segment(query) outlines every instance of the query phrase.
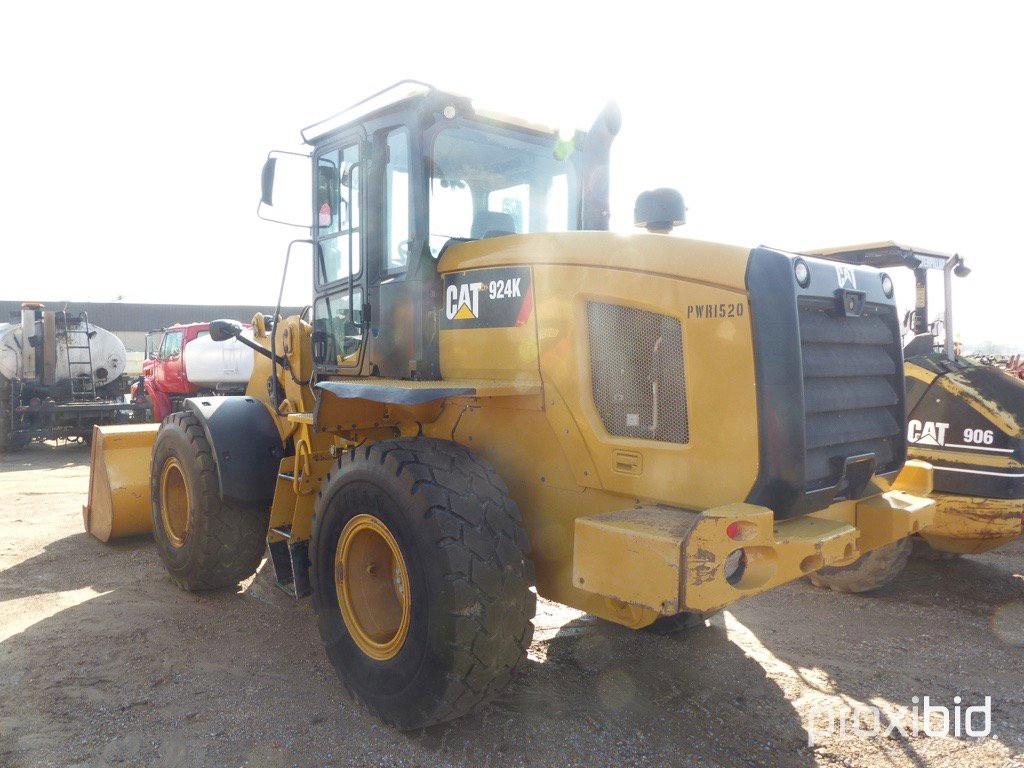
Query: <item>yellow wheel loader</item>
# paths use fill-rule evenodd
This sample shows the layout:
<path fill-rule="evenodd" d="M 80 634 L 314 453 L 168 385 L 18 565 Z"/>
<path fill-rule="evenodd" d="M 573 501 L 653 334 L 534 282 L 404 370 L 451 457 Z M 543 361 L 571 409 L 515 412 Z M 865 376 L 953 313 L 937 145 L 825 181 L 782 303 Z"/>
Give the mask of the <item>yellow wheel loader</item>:
<path fill-rule="evenodd" d="M 297 317 L 253 318 L 254 371 L 245 396 L 194 398 L 156 429 L 99 429 L 95 442 L 87 525 L 109 539 L 149 515 L 160 554 L 174 579 L 190 590 L 230 586 L 253 575 L 266 548 L 280 586 L 314 601 L 324 648 L 345 685 L 386 722 L 409 730 L 467 714 L 505 686 L 530 645 L 536 594 L 632 628 L 669 628 L 820 569 L 849 564 L 932 523 L 931 470 L 918 462 L 904 472 L 906 423 L 898 317 L 878 271 L 761 248 L 743 248 L 644 233 L 626 237 L 608 232 L 609 149 L 620 124 L 616 109 L 605 109 L 590 130 L 570 136 L 482 109 L 468 99 L 407 81 L 303 131 L 310 158 L 272 153 L 264 167 L 261 214 L 289 222 L 284 183 L 305 168 L 300 219 L 314 266 L 313 303 Z M 655 190 L 637 199 L 637 222 L 656 233 L 683 219 L 683 200 L 672 190 Z M 238 324 L 220 320 L 210 327 L 214 339 L 240 338 Z"/>
<path fill-rule="evenodd" d="M 1024 524 L 1024 382 L 994 366 L 980 364 L 957 354 L 954 338 L 952 277 L 966 277 L 970 272 L 962 257 L 888 242 L 828 249 L 807 254 L 851 265 L 865 265 L 887 270 L 903 268 L 912 270 L 915 277 L 915 306 L 903 320 L 909 337 L 904 348 L 908 420 L 907 425 L 908 456 L 934 466 L 935 519 L 914 540 L 916 552 L 926 557 L 939 558 L 987 551 L 1021 537 Z M 863 591 L 859 570 L 884 567 L 894 578 L 910 554 L 911 540 L 898 544 L 901 553 L 896 563 L 881 550 L 847 568 L 825 568 L 810 576 L 815 583 L 844 591 Z M 942 319 L 929 323 L 928 273 L 942 273 L 944 304 Z"/>

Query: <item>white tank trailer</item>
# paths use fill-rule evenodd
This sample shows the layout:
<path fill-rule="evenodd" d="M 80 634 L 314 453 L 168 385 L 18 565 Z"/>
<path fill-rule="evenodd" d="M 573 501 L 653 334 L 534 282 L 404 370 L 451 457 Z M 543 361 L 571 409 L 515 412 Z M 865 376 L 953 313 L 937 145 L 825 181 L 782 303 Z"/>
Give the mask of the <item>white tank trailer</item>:
<path fill-rule="evenodd" d="M 24 304 L 19 317 L 11 318 L 12 322 L 0 323 L 0 449 L 23 445 L 34 439 L 90 439 L 93 425 L 124 423 L 146 419 L 145 406 L 127 403 L 128 384 L 124 375 L 127 361 L 125 346 L 113 333 L 90 323 L 86 315 L 67 310 L 52 311 L 38 304 Z"/>
<path fill-rule="evenodd" d="M 89 325 L 89 349 L 68 348 L 68 335 L 56 333 L 52 376 L 54 384 L 71 381 L 72 375 L 85 376 L 91 373 L 99 387 L 114 383 L 125 371 L 127 356 L 125 347 L 119 338 L 109 331 L 94 325 Z M 26 366 L 35 366 L 36 356 L 31 344 L 26 351 L 23 341 L 23 324 L 0 323 L 0 374 L 9 380 L 36 378 L 37 371 L 31 369 L 26 377 Z M 34 337 L 43 340 L 43 321 L 35 321 Z M 72 345 L 80 342 L 72 332 Z"/>
<path fill-rule="evenodd" d="M 213 341 L 208 334 L 198 337 L 186 344 L 183 351 L 185 373 L 188 381 L 199 388 L 216 390 L 233 389 L 244 390 L 250 379 L 254 362 L 254 352 L 235 338 L 220 342 Z M 242 335 L 251 341 L 253 337 L 251 329 L 245 329 Z"/>

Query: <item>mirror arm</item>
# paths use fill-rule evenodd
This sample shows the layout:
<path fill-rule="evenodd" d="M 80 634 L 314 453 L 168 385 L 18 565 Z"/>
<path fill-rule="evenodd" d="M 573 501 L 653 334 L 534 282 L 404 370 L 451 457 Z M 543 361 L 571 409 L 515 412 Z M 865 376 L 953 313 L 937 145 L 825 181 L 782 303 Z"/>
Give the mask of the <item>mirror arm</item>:
<path fill-rule="evenodd" d="M 250 348 L 269 359 L 274 360 L 274 353 L 254 341 L 242 336 L 238 336 L 234 338 L 244 345 Z M 284 356 L 276 355 L 276 363 L 287 368 L 288 364 L 287 360 Z"/>

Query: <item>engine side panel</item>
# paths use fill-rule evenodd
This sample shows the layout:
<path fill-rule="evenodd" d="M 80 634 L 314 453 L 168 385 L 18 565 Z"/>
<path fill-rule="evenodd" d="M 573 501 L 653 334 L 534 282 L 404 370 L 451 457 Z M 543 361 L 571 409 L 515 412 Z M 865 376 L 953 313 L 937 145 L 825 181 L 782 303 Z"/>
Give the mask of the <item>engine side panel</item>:
<path fill-rule="evenodd" d="M 650 613 L 581 589 L 572 580 L 574 526 L 578 517 L 631 507 L 638 498 L 668 505 L 701 509 L 746 497 L 757 475 L 759 454 L 751 327 L 745 292 L 678 277 L 579 264 L 511 264 L 453 271 L 445 275 L 444 318 L 440 325 L 440 358 L 443 377 L 543 382 L 542 396 L 453 398 L 436 421 L 422 425 L 425 434 L 459 441 L 499 468 L 525 518 L 531 541 L 541 595 L 635 627 L 652 620 Z M 657 425 L 652 411 L 654 378 L 659 380 Z M 646 334 L 641 344 L 630 336 L 633 331 Z"/>
<path fill-rule="evenodd" d="M 615 269 L 569 265 L 539 265 L 458 272 L 446 276 L 446 290 L 454 296 L 440 334 L 441 366 L 445 377 L 513 379 L 541 376 L 551 440 L 586 471 L 565 475 L 570 490 L 598 486 L 611 493 L 685 507 L 703 508 L 744 498 L 752 486 L 758 470 L 758 437 L 754 369 L 749 311 L 745 293 L 692 281 Z M 618 345 L 636 347 L 616 364 L 607 355 L 609 344 L 591 349 L 602 337 L 600 323 L 621 321 L 604 307 L 633 309 L 641 319 L 653 316 L 661 320 L 643 327 L 651 343 L 634 346 L 635 339 L 619 339 Z M 538 471 L 517 480 L 533 484 L 558 482 L 559 473 Z M 493 283 L 502 281 L 509 298 L 491 299 Z M 657 423 L 674 426 L 670 432 L 652 424 L 654 399 L 661 407 Z M 476 450 L 489 442 L 486 435 L 473 435 Z M 654 368 L 649 358 L 656 354 L 661 359 Z M 660 379 L 657 397 L 653 392 L 656 378 Z M 635 368 L 646 372 L 637 378 Z"/>

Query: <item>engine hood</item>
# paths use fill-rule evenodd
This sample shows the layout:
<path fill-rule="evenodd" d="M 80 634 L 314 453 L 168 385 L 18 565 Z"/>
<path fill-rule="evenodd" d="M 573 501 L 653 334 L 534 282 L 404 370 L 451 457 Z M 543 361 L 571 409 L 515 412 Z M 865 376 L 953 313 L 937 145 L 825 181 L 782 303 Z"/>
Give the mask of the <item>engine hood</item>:
<path fill-rule="evenodd" d="M 442 274 L 479 268 L 515 265 L 557 265 L 602 267 L 644 272 L 690 280 L 735 290 L 745 290 L 747 265 L 751 249 L 737 246 L 651 234 L 622 235 L 603 231 L 573 232 L 513 235 L 455 243 L 445 247 L 437 268 Z"/>

